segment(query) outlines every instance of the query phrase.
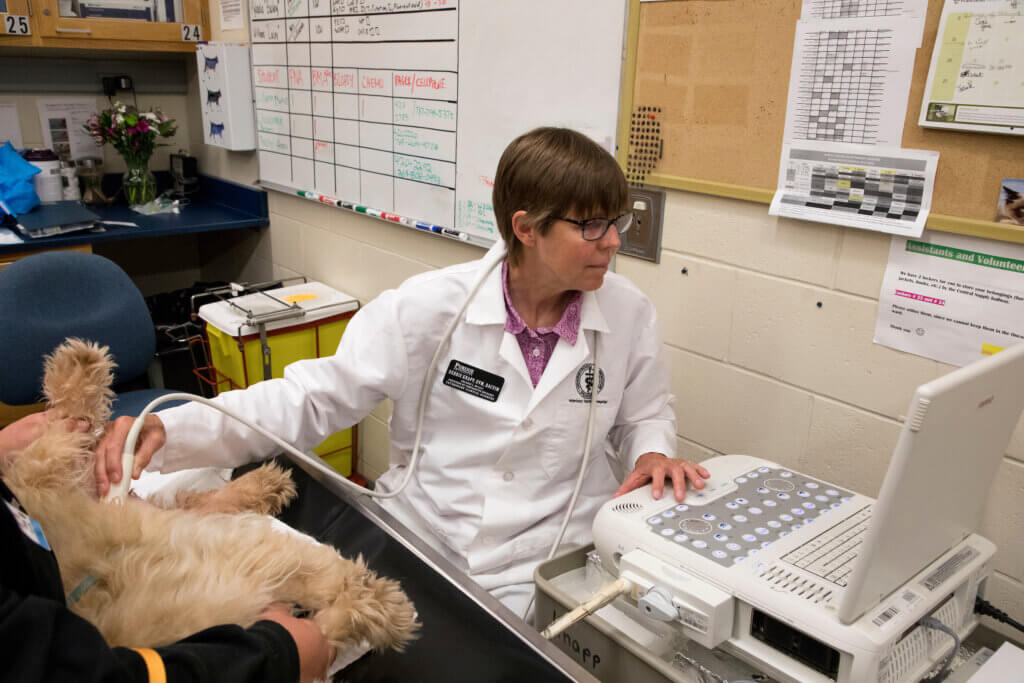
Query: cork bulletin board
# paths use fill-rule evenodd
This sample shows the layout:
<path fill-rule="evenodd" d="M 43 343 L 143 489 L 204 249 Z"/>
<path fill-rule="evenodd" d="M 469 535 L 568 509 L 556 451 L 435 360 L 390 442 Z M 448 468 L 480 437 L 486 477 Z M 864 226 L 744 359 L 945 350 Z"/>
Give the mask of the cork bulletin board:
<path fill-rule="evenodd" d="M 630 1 L 627 49 L 618 132 L 618 158 L 631 182 L 770 203 L 777 182 L 796 24 L 801 12 L 801 0 L 678 0 L 663 2 Z M 1024 137 L 927 129 L 917 124 L 943 0 L 930 0 L 922 44 L 917 53 L 907 110 L 902 147 L 940 151 L 929 229 L 1024 243 L 1024 228 L 993 222 L 1002 179 L 1024 177 Z"/>

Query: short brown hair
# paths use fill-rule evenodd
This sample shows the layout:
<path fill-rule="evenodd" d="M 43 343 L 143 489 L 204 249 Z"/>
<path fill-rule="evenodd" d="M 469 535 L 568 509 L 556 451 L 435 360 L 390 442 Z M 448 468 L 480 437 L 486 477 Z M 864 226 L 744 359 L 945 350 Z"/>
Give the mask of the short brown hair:
<path fill-rule="evenodd" d="M 613 157 L 588 137 L 576 131 L 564 128 L 541 127 L 519 136 L 506 147 L 498 163 L 492 195 L 492 201 L 499 231 L 508 248 L 508 261 L 517 265 L 522 253 L 522 244 L 515 235 L 512 226 L 512 214 L 525 209 L 529 220 L 534 221 L 542 235 L 548 233 L 554 218 L 574 214 L 580 218 L 597 216 L 614 217 L 628 205 L 628 190 L 624 175 Z"/>

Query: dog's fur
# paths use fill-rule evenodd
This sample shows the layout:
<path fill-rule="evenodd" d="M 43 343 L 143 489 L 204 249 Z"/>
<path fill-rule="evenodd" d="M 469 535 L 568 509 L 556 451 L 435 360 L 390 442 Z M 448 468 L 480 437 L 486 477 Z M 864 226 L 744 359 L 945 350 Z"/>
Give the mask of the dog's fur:
<path fill-rule="evenodd" d="M 102 427 L 110 415 L 112 365 L 105 348 L 71 339 L 47 359 L 44 389 L 49 407 L 62 417 L 89 421 L 88 433 L 71 432 L 62 422 L 55 422 L 29 447 L 8 461 L 2 476 L 31 516 L 40 522 L 58 560 L 67 594 L 92 573 L 98 580 L 72 608 L 98 627 L 110 645 L 153 647 L 171 643 L 207 627 L 228 622 L 250 626 L 267 606 L 280 601 L 312 611 L 312 618 L 334 646 L 364 641 L 375 649 L 402 648 L 418 627 L 412 605 L 395 581 L 379 578 L 358 557 L 354 562 L 342 557 L 332 548 L 273 527 L 273 520 L 262 513 L 275 513 L 296 494 L 289 474 L 273 465 L 264 466 L 216 491 L 179 497 L 177 503 L 193 509 L 163 509 L 134 498 L 122 506 L 96 500 L 93 468 L 94 428 Z"/>

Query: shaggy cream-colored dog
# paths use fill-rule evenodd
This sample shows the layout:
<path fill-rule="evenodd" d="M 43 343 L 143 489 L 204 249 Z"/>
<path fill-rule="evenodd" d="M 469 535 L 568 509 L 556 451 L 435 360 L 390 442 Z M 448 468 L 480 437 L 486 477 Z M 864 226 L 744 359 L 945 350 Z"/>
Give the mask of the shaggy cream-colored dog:
<path fill-rule="evenodd" d="M 54 422 L 38 440 L 10 461 L 1 475 L 31 516 L 41 524 L 57 558 L 67 594 L 95 580 L 71 609 L 97 626 L 111 646 L 152 647 L 168 644 L 215 624 L 234 623 L 249 627 L 268 605 L 281 601 L 307 609 L 332 645 L 343 646 L 365 640 L 373 649 L 402 648 L 418 627 L 413 606 L 395 581 L 376 577 L 359 558 L 353 561 L 341 557 L 334 549 L 274 528 L 271 517 L 296 494 L 289 474 L 272 465 L 264 466 L 216 491 L 179 496 L 177 509 L 162 509 L 136 498 L 121 506 L 96 499 L 92 449 L 97 445 L 93 430 L 76 434 Z M 110 415 L 112 364 L 105 348 L 71 339 L 47 358 L 44 391 L 50 408 L 62 417 L 87 420 L 92 427 L 102 427 Z"/>

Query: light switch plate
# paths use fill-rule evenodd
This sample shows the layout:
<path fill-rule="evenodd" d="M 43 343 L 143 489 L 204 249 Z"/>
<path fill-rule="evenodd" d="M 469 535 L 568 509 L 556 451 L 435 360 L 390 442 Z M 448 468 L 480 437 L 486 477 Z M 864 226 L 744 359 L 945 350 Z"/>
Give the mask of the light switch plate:
<path fill-rule="evenodd" d="M 665 194 L 664 190 L 645 189 L 630 187 L 630 209 L 634 214 L 634 220 L 628 231 L 621 236 L 620 253 L 658 263 L 660 262 L 661 241 Z"/>

